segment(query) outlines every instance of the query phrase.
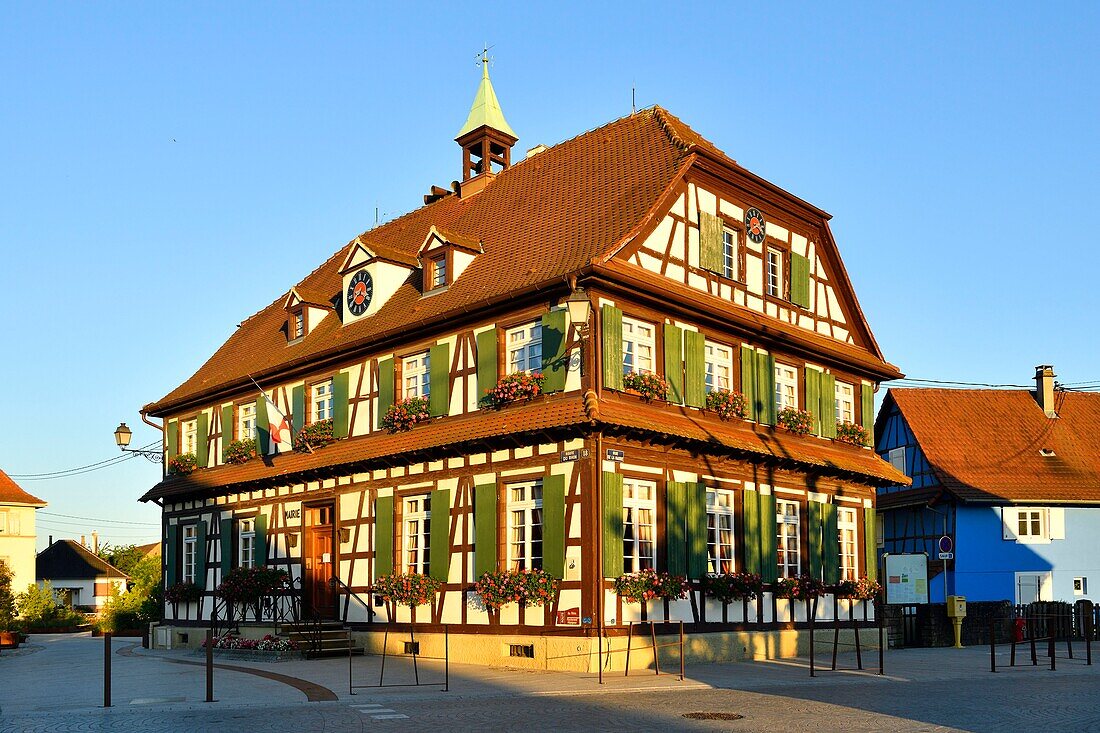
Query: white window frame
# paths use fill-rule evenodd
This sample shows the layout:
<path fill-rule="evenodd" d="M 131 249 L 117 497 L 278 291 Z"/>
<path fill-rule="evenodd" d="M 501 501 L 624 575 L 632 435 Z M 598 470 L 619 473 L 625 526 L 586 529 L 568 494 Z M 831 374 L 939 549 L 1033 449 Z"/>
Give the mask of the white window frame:
<path fill-rule="evenodd" d="M 333 391 L 334 381 L 332 377 L 310 385 L 310 422 L 313 423 L 333 418 L 333 410 L 334 406 Z"/>
<path fill-rule="evenodd" d="M 243 568 L 251 568 L 255 566 L 255 522 L 253 518 L 241 519 L 239 523 L 239 550 L 238 565 Z"/>
<path fill-rule="evenodd" d="M 506 330 L 505 339 L 508 357 L 506 367 L 506 374 L 541 372 L 542 366 L 542 329 L 541 322 L 537 320 Z"/>
<path fill-rule="evenodd" d="M 840 579 L 845 580 L 858 580 L 858 527 L 855 508 L 847 507 L 836 507 L 839 550 L 839 561 Z"/>
<path fill-rule="evenodd" d="M 402 364 L 402 379 L 403 383 L 402 392 L 406 399 L 415 397 L 428 398 L 430 394 L 430 352 L 426 351 L 404 358 Z"/>
<path fill-rule="evenodd" d="M 296 311 L 292 314 L 292 324 L 293 332 L 290 340 L 297 340 L 304 337 L 306 328 L 305 325 L 305 314 L 304 309 Z"/>
<path fill-rule="evenodd" d="M 197 444 L 198 440 L 197 427 L 197 419 L 186 420 L 181 422 L 180 433 L 180 455 L 192 454 L 197 456 Z"/>
<path fill-rule="evenodd" d="M 707 535 L 708 573 L 715 574 L 735 572 L 736 544 L 735 491 L 708 487 L 706 491 Z"/>
<path fill-rule="evenodd" d="M 705 390 L 708 394 L 717 389 L 733 391 L 733 350 L 731 346 L 707 340 L 704 347 L 705 367 Z"/>
<path fill-rule="evenodd" d="M 854 385 L 844 382 L 837 381 L 835 384 L 835 418 L 838 423 L 855 423 L 855 408 Z"/>
<path fill-rule="evenodd" d="M 906 460 L 906 448 L 903 446 L 888 449 L 888 461 L 895 469 L 903 473 L 907 473 Z"/>
<path fill-rule="evenodd" d="M 11 514 L 8 510 L 0 510 L 0 534 L 15 534 L 8 531 L 8 519 Z M 9 568 L 11 567 L 9 563 Z"/>
<path fill-rule="evenodd" d="M 776 499 L 777 566 L 779 578 L 797 578 L 801 572 L 800 504 L 795 501 Z"/>
<path fill-rule="evenodd" d="M 777 412 L 787 407 L 798 409 L 799 394 L 798 389 L 798 368 L 793 366 L 776 362 L 774 375 L 775 387 L 775 398 Z"/>
<path fill-rule="evenodd" d="M 623 477 L 623 528 L 624 572 L 630 573 L 645 569 L 655 569 L 657 545 L 656 530 L 656 483 L 652 481 Z"/>
<path fill-rule="evenodd" d="M 256 404 L 253 402 L 238 405 L 237 412 L 237 440 L 248 440 L 257 438 L 256 409 Z"/>
<path fill-rule="evenodd" d="M 430 570 L 431 513 L 431 494 L 419 494 L 402 498 L 402 565 L 406 573 L 428 574 Z"/>
<path fill-rule="evenodd" d="M 724 227 L 722 236 L 723 252 L 723 274 L 727 279 L 739 280 L 738 235 L 738 231 Z"/>
<path fill-rule="evenodd" d="M 432 270 L 431 283 L 431 289 L 433 290 L 447 285 L 447 255 L 444 253 L 432 258 L 431 263 Z"/>
<path fill-rule="evenodd" d="M 196 579 L 198 555 L 197 540 L 197 526 L 193 524 L 183 525 L 182 532 L 183 541 L 182 552 L 182 569 L 181 578 L 183 582 L 195 583 Z"/>
<path fill-rule="evenodd" d="M 1046 542 L 1050 540 L 1049 525 L 1046 509 L 1034 507 L 1018 507 L 1014 509 L 1013 526 L 1018 542 L 1025 543 Z"/>
<path fill-rule="evenodd" d="M 784 254 L 782 250 L 772 247 L 767 247 L 765 253 L 765 292 L 769 297 L 784 298 Z"/>
<path fill-rule="evenodd" d="M 651 323 L 623 316 L 622 322 L 623 373 L 655 373 L 656 363 L 655 359 L 656 327 Z"/>
<path fill-rule="evenodd" d="M 543 483 L 541 479 L 505 484 L 508 513 L 508 567 L 513 571 L 542 569 L 543 565 L 544 518 L 543 507 Z"/>

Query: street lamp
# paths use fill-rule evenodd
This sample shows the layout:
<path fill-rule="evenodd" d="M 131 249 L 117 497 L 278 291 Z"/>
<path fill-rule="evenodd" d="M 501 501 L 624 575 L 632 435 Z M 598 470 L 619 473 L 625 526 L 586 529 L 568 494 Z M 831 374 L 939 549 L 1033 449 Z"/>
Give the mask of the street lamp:
<path fill-rule="evenodd" d="M 587 336 L 592 306 L 588 296 L 583 288 L 576 288 L 569 296 L 565 302 L 570 322 L 578 331 L 583 339 Z"/>
<path fill-rule="evenodd" d="M 130 449 L 127 447 L 130 443 L 132 436 L 132 432 L 123 421 L 114 432 L 116 443 L 121 451 L 137 454 L 153 462 L 160 463 L 163 458 L 162 452 L 158 450 Z"/>

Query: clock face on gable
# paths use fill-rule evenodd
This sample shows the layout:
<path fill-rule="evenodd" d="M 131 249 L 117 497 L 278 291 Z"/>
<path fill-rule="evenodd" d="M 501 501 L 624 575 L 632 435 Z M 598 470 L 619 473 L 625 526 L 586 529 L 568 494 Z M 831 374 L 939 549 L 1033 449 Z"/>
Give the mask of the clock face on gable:
<path fill-rule="evenodd" d="M 373 281 L 370 273 L 365 269 L 357 272 L 350 280 L 346 295 L 347 306 L 350 313 L 355 316 L 360 316 L 369 308 L 373 295 Z"/>
<path fill-rule="evenodd" d="M 751 208 L 745 212 L 745 223 L 747 236 L 754 242 L 759 244 L 764 241 L 766 233 L 766 223 L 763 215 L 757 208 Z"/>

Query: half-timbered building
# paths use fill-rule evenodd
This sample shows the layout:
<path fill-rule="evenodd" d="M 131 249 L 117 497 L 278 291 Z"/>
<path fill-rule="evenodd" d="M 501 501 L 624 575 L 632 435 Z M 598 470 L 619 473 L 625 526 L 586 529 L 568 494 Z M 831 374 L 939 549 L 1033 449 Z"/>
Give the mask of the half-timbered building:
<path fill-rule="evenodd" d="M 239 327 L 191 378 L 142 411 L 163 422 L 167 460 L 193 454 L 197 467 L 189 473 L 169 473 L 142 498 L 163 506 L 166 582 L 194 581 L 203 591 L 199 601 L 166 606 L 166 625 L 181 630 L 206 623 L 219 579 L 234 566 L 264 563 L 286 568 L 303 587 L 303 612 L 339 620 L 370 645 L 386 624 L 415 625 L 422 640 L 449 627 L 453 659 L 594 669 L 599 636 L 620 645 L 631 620 L 685 620 L 699 657 L 793 653 L 807 624 L 806 608 L 767 593 L 751 603 L 722 604 L 704 596 L 701 580 L 707 573 L 753 571 L 769 582 L 808 573 L 828 581 L 874 574 L 874 485 L 908 480 L 867 447 L 836 441 L 837 424 L 871 429 L 875 385 L 900 373 L 883 358 L 853 292 L 824 211 L 748 171 L 663 108 L 645 109 L 515 161 L 516 135 L 506 121 L 485 70 L 473 108 L 459 135 L 463 179 L 448 188 L 432 187 L 423 207 L 358 235 Z M 484 609 L 472 589 L 482 572 L 539 567 L 561 579 L 559 596 L 546 608 Z M 645 567 L 687 575 L 692 590 L 684 600 L 629 603 L 615 595 L 613 579 Z M 434 602 L 412 609 L 387 607 L 370 592 L 377 578 L 395 572 L 424 572 L 445 583 Z M 523 372 L 543 374 L 542 395 L 512 404 L 488 406 L 484 396 L 503 376 Z M 395 403 L 423 397 L 430 417 L 396 433 L 386 425 Z M 706 404 L 714 391 L 745 396 L 747 415 L 724 420 Z M 294 438 L 330 421 L 334 442 L 315 450 L 294 451 Z M 775 424 L 785 407 L 810 413 L 808 435 Z M 653 374 L 667 382 L 665 397 L 637 394 L 635 375 Z M 256 438 L 261 456 L 239 463 L 234 441 Z M 817 607 L 822 620 L 851 604 L 828 600 Z M 532 647 L 535 660 L 508 658 L 516 644 Z"/>

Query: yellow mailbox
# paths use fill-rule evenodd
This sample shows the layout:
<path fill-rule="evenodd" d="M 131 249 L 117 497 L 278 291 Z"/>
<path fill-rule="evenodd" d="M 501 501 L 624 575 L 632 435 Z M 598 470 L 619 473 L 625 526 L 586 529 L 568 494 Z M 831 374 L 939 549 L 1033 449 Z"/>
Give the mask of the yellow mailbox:
<path fill-rule="evenodd" d="M 962 648 L 961 641 L 961 633 L 962 621 L 967 616 L 966 601 L 966 597 L 955 595 L 947 596 L 946 612 L 952 623 L 954 634 L 955 648 Z"/>

